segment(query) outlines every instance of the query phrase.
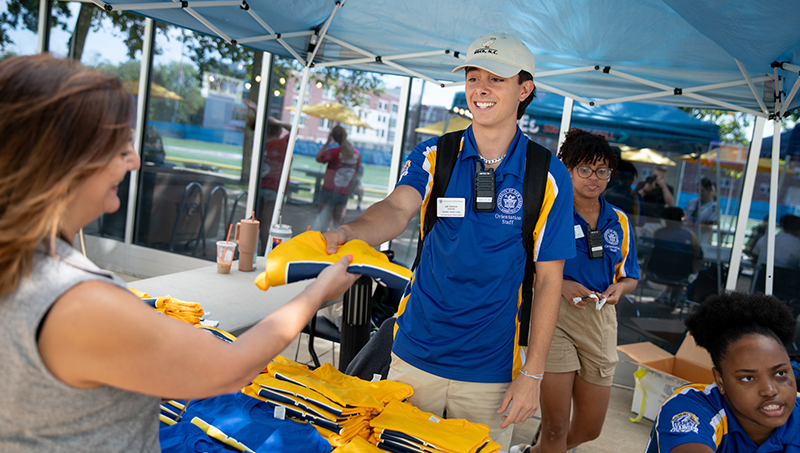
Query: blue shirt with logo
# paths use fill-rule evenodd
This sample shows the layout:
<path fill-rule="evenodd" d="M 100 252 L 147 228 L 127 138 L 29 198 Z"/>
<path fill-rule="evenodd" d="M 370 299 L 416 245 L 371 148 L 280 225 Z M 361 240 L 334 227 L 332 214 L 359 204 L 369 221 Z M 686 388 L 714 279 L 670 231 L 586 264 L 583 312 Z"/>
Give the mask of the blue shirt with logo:
<path fill-rule="evenodd" d="M 518 129 L 505 158 L 495 171 L 496 201 L 494 212 L 478 212 L 474 210 L 474 180 L 478 155 L 470 126 L 463 135 L 462 146 L 444 197 L 464 200 L 463 217 L 439 217 L 423 246 L 420 263 L 400 305 L 393 352 L 406 362 L 424 371 L 444 378 L 472 382 L 510 382 L 513 378 L 513 370 L 520 367 L 521 353 L 517 346 L 518 312 L 526 255 L 522 242 L 523 192 L 524 169 L 528 139 Z M 572 188 L 569 173 L 558 159 L 552 158 L 543 203 L 534 233 L 534 260 L 539 261 L 565 260 L 576 255 L 572 231 Z M 423 209 L 436 209 L 436 205 L 427 207 L 435 169 L 437 137 L 417 145 L 405 164 L 398 185 L 408 185 L 418 190 L 423 199 Z"/>
<path fill-rule="evenodd" d="M 564 278 L 578 282 L 591 291 L 603 292 L 612 284 L 625 277 L 639 279 L 640 275 L 634 240 L 633 227 L 625 213 L 620 209 L 609 203 L 602 197 L 599 197 L 601 208 L 597 223 L 597 229 L 602 233 L 604 258 L 590 259 L 589 255 L 587 222 L 573 209 L 573 228 L 576 251 L 576 257 L 566 260 L 564 268 Z"/>
<path fill-rule="evenodd" d="M 799 394 L 787 423 L 777 428 L 763 444 L 757 446 L 742 429 L 720 392 L 716 384 L 690 384 L 675 391 L 663 404 L 654 425 L 654 435 L 645 452 L 669 452 L 679 445 L 690 443 L 699 443 L 707 445 L 716 452 L 756 452 L 760 453 L 777 452 L 785 452 L 796 453 L 800 452 L 800 394 Z"/>

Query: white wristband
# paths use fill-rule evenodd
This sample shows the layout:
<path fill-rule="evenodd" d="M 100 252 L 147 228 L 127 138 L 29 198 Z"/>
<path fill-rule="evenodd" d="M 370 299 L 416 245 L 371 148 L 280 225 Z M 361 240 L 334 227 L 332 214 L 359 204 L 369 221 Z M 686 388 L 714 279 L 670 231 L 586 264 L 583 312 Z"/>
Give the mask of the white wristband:
<path fill-rule="evenodd" d="M 541 381 L 543 380 L 543 374 L 530 374 L 524 370 L 520 370 L 520 374 L 521 374 L 527 377 L 532 378 L 536 380 Z"/>

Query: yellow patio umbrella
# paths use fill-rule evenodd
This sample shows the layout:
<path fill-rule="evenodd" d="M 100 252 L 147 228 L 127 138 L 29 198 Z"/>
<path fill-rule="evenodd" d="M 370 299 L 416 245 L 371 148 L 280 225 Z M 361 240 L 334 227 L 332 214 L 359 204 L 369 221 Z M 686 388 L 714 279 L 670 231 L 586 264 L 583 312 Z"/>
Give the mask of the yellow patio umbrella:
<path fill-rule="evenodd" d="M 152 98 L 168 99 L 181 101 L 185 99 L 176 93 L 158 84 L 151 82 L 150 89 L 150 94 Z M 126 91 L 135 96 L 138 96 L 139 84 L 139 79 L 122 80 L 123 87 L 127 90 Z"/>
<path fill-rule="evenodd" d="M 463 130 L 470 126 L 472 122 L 471 119 L 461 116 L 456 116 L 447 121 L 442 121 L 425 126 L 416 128 L 414 132 L 430 135 L 438 136 L 447 133 L 459 130 Z M 444 132 L 445 125 L 447 122 L 447 130 Z"/>
<path fill-rule="evenodd" d="M 633 162 L 647 163 L 668 166 L 677 166 L 676 162 L 664 156 L 649 148 L 642 148 L 637 150 L 632 149 L 628 150 L 623 150 L 621 153 L 622 160 Z"/>
<path fill-rule="evenodd" d="M 325 118 L 334 121 L 359 127 L 373 129 L 368 123 L 361 118 L 350 108 L 338 102 L 327 102 L 325 103 L 303 105 L 302 112 L 309 115 L 321 118 Z M 294 111 L 295 107 L 291 106 L 286 108 L 286 110 Z"/>
<path fill-rule="evenodd" d="M 683 156 L 679 159 L 689 162 L 698 163 L 703 166 L 711 167 L 716 166 L 716 161 L 719 155 L 721 169 L 743 170 L 747 161 L 747 150 L 736 147 L 723 147 L 721 148 L 713 148 L 710 152 L 702 154 L 698 157 L 694 157 L 689 155 Z M 757 171 L 763 173 L 769 173 L 771 170 L 771 158 L 759 158 Z M 796 173 L 793 168 L 784 166 L 784 161 L 780 160 L 778 165 L 790 174 Z"/>

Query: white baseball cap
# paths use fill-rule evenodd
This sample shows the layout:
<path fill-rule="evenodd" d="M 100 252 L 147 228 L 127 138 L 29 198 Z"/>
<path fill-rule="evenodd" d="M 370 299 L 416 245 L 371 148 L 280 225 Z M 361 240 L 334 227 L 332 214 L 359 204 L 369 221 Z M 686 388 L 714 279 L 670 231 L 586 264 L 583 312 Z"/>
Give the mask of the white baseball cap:
<path fill-rule="evenodd" d="M 469 47 L 465 63 L 455 68 L 452 73 L 470 67 L 477 67 L 503 77 L 511 77 L 524 70 L 534 76 L 535 68 L 534 56 L 527 46 L 516 37 L 505 33 L 490 33 L 475 40 Z"/>

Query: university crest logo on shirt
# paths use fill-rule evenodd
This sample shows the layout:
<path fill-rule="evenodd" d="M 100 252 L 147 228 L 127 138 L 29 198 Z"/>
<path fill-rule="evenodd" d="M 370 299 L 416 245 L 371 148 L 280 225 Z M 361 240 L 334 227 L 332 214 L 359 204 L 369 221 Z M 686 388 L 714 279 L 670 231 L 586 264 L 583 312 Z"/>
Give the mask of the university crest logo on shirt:
<path fill-rule="evenodd" d="M 699 420 L 697 416 L 690 412 L 682 412 L 673 416 L 671 421 L 672 427 L 671 432 L 676 433 L 689 433 L 691 432 L 698 433 Z"/>
<path fill-rule="evenodd" d="M 618 245 L 620 241 L 617 232 L 611 229 L 609 229 L 604 232 L 603 236 L 606 243 L 612 246 L 614 246 Z"/>
<path fill-rule="evenodd" d="M 513 215 L 520 211 L 522 204 L 522 196 L 515 188 L 506 188 L 500 192 L 497 198 L 497 206 L 500 211 L 507 215 Z"/>

